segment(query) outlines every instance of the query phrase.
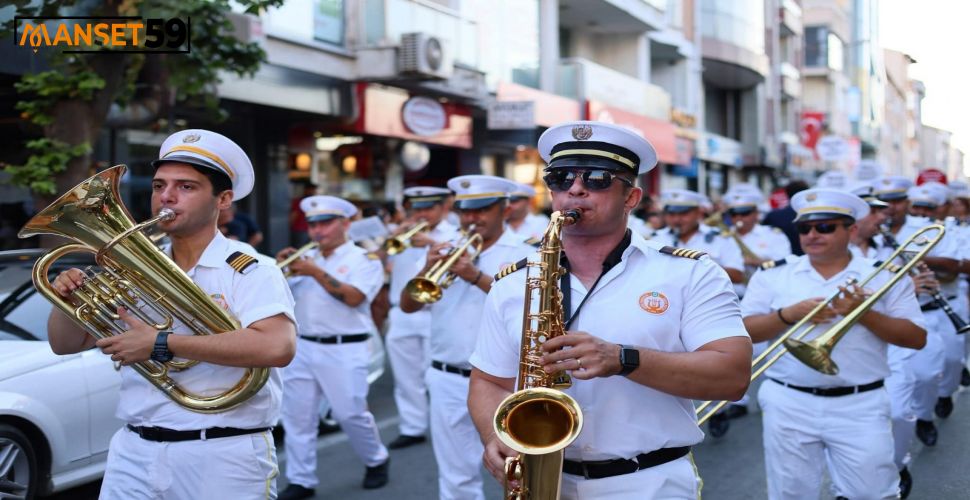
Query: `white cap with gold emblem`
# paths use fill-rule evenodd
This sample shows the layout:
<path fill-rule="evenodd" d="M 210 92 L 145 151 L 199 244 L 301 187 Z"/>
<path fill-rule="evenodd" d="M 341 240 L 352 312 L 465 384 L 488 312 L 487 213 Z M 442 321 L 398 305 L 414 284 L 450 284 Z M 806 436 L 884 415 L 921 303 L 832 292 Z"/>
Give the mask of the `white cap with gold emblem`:
<path fill-rule="evenodd" d="M 427 186 L 415 186 L 403 189 L 404 202 L 409 203 L 412 209 L 428 208 L 438 203 L 442 203 L 451 193 L 447 188 Z"/>
<path fill-rule="evenodd" d="M 576 121 L 564 123 L 551 127 L 542 134 L 538 142 L 539 153 L 547 165 L 547 169 L 564 168 L 594 168 L 643 174 L 655 167 L 657 163 L 657 155 L 653 146 L 644 138 L 630 129 L 617 125 L 592 121 Z"/>
<path fill-rule="evenodd" d="M 357 208 L 350 202 L 338 197 L 322 195 L 314 195 L 303 199 L 300 203 L 300 208 L 304 212 L 307 222 L 311 222 L 324 221 L 339 217 L 349 218 L 353 216 L 357 213 Z"/>
<path fill-rule="evenodd" d="M 873 186 L 876 196 L 883 201 L 891 201 L 905 199 L 907 196 L 907 190 L 913 186 L 913 182 L 907 178 L 902 176 L 887 176 L 875 180 Z"/>
<path fill-rule="evenodd" d="M 234 142 L 221 134 L 201 129 L 190 129 L 174 133 L 165 140 L 160 149 L 158 160 L 154 160 L 151 164 L 156 169 L 161 165 L 168 162 L 178 162 L 218 171 L 228 176 L 231 182 L 234 200 L 242 199 L 251 192 L 254 184 L 254 173 L 252 163 L 244 151 Z"/>
<path fill-rule="evenodd" d="M 536 190 L 531 186 L 527 184 L 521 183 L 516 183 L 516 189 L 510 193 L 510 197 L 513 201 L 517 200 L 526 199 L 530 199 L 536 195 Z"/>
<path fill-rule="evenodd" d="M 952 181 L 947 184 L 950 199 L 956 199 L 961 198 L 966 199 L 970 198 L 970 184 L 960 181 Z"/>
<path fill-rule="evenodd" d="M 797 193 L 790 202 L 792 209 L 797 213 L 794 222 L 831 219 L 841 217 L 858 220 L 868 215 L 870 211 L 869 205 L 860 197 L 842 190 L 823 188 L 814 188 Z"/>
<path fill-rule="evenodd" d="M 503 199 L 508 199 L 510 194 L 519 189 L 517 183 L 504 178 L 486 175 L 465 175 L 450 179 L 447 184 L 450 189 L 455 192 L 455 207 L 460 210 L 478 209 L 483 208 Z"/>
<path fill-rule="evenodd" d="M 665 212 L 676 213 L 683 213 L 695 208 L 698 208 L 704 205 L 706 201 L 706 197 L 696 192 L 683 189 L 668 189 L 661 192 L 661 204 Z"/>
<path fill-rule="evenodd" d="M 924 207 L 934 209 L 944 204 L 948 201 L 948 191 L 946 185 L 936 182 L 927 182 L 920 185 L 910 188 L 907 193 L 910 203 L 914 206 Z"/>

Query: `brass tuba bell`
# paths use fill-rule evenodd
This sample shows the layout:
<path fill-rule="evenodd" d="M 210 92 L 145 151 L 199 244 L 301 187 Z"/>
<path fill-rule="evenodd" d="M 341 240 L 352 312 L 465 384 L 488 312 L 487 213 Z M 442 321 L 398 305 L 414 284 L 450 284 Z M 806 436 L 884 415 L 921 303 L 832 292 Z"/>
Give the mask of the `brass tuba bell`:
<path fill-rule="evenodd" d="M 177 319 L 197 335 L 216 334 L 239 329 L 239 322 L 199 288 L 142 230 L 175 214 L 164 208 L 158 216 L 136 225 L 121 200 L 119 193 L 120 180 L 126 169 L 125 165 L 118 165 L 90 177 L 62 196 L 30 220 L 17 235 L 22 238 L 49 233 L 76 241 L 53 249 L 36 262 L 32 274 L 34 285 L 41 294 L 95 338 L 106 338 L 127 331 L 116 311 L 122 306 L 157 330 L 170 329 Z M 237 383 L 223 393 L 207 396 L 194 394 L 180 387 L 167 373 L 195 366 L 197 361 L 171 361 L 165 364 L 150 360 L 133 364 L 133 368 L 180 406 L 199 413 L 214 413 L 229 410 L 245 402 L 262 388 L 269 376 L 269 368 L 248 368 Z M 48 279 L 51 266 L 62 256 L 75 252 L 91 252 L 102 271 L 90 275 L 67 301 L 54 290 Z"/>

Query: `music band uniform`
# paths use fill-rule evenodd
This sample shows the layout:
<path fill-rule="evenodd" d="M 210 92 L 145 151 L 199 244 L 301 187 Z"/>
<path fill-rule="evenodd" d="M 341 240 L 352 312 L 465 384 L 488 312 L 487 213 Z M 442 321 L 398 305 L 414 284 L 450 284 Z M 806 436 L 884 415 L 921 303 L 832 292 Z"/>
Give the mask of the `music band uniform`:
<path fill-rule="evenodd" d="M 333 417 L 348 436 L 350 445 L 359 459 L 370 469 L 384 465 L 388 459 L 388 451 L 381 441 L 373 415 L 368 409 L 366 400 L 369 387 L 367 378 L 370 355 L 367 339 L 376 332 L 370 312 L 370 304 L 383 284 L 384 274 L 382 264 L 348 239 L 325 258 L 319 248 L 310 251 L 304 256 L 336 280 L 355 288 L 367 298 L 354 308 L 334 297 L 312 276 L 294 276 L 288 281 L 296 302 L 295 312 L 298 322 L 297 352 L 293 361 L 284 371 L 284 394 L 282 421 L 286 437 L 287 466 L 285 472 L 289 483 L 312 489 L 318 484 L 317 469 L 317 440 L 321 397 L 327 397 Z M 357 210 L 351 203 L 337 197 L 316 195 L 303 199 L 300 205 L 309 223 L 353 216 Z"/>
<path fill-rule="evenodd" d="M 400 295 L 407 282 L 421 270 L 419 263 L 427 253 L 428 248 L 410 246 L 398 254 L 387 256 L 391 266 L 389 297 L 391 305 L 388 317 L 389 324 L 385 340 L 385 347 L 394 378 L 394 399 L 400 419 L 399 432 L 401 436 L 422 437 L 428 430 L 429 408 L 427 388 L 424 379 L 427 368 L 430 364 L 428 341 L 431 325 L 430 312 L 425 309 L 408 315 L 400 310 Z M 405 202 L 413 209 L 427 208 L 443 202 L 450 193 L 449 189 L 423 186 L 407 188 L 403 193 Z M 428 231 L 427 235 L 436 242 L 450 241 L 457 233 L 457 229 L 443 218 L 440 222 Z"/>
<path fill-rule="evenodd" d="M 177 405 L 130 366 L 120 368 L 122 383 L 116 416 L 127 424 L 112 437 L 100 494 L 101 499 L 166 499 L 231 497 L 242 499 L 275 498 L 278 472 L 274 442 L 270 429 L 278 422 L 282 392 L 281 369 L 271 367 L 269 379 L 256 395 L 231 410 L 208 414 L 194 412 Z M 187 271 L 188 276 L 220 305 L 238 319 L 241 326 L 246 327 L 260 320 L 282 314 L 294 322 L 293 301 L 282 274 L 271 259 L 252 253 L 250 245 L 227 239 L 213 226 L 214 237 L 205 249 L 195 266 Z M 236 200 L 245 197 L 253 187 L 253 167 L 244 152 L 228 138 L 206 130 L 186 130 L 171 135 L 163 144 L 155 168 L 167 162 L 185 163 L 222 172 L 230 177 Z M 193 392 L 209 395 L 219 393 L 236 384 L 245 369 L 201 362 L 187 370 L 168 374 L 175 382 Z M 228 437 L 212 438 L 203 431 L 222 427 L 247 432 Z M 164 430 L 195 431 L 194 437 L 178 442 L 162 435 Z M 184 325 L 178 319 L 172 327 L 173 335 L 191 335 Z M 162 432 L 154 437 L 150 434 L 159 428 Z"/>
<path fill-rule="evenodd" d="M 793 356 L 786 355 L 768 369 L 758 395 L 763 414 L 763 432 L 769 499 L 818 499 L 822 476 L 822 468 L 827 462 L 834 489 L 842 496 L 855 499 L 876 498 L 897 498 L 899 477 L 895 464 L 888 392 L 883 387 L 884 380 L 890 373 L 887 357 L 887 343 L 857 322 L 831 353 L 840 370 L 837 375 L 825 375 L 805 365 Z M 827 296 L 851 277 L 861 279 L 872 273 L 876 262 L 854 255 L 843 270 L 826 280 L 815 270 L 808 255 L 788 258 L 786 264 L 758 272 L 751 278 L 746 295 L 740 303 L 744 317 L 767 314 L 809 298 Z M 819 217 L 831 219 L 841 216 L 857 220 L 868 214 L 869 209 L 865 202 L 852 194 L 830 189 L 811 189 L 797 194 L 790 203 L 797 214 L 796 221 Z M 923 324 L 911 279 L 903 279 L 888 291 L 872 309 L 890 317 L 906 319 L 922 328 Z M 884 271 L 867 285 L 867 289 L 877 289 L 892 276 Z M 810 340 L 821 334 L 832 323 L 823 323 L 803 340 Z M 806 391 L 843 391 L 849 393 L 827 394 Z"/>

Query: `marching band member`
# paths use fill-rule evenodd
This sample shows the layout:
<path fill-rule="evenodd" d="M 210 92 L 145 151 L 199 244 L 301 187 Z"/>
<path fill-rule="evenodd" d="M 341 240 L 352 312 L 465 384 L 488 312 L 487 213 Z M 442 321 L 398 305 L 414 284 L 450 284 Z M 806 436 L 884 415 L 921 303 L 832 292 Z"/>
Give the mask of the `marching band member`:
<path fill-rule="evenodd" d="M 383 284 L 384 274 L 382 264 L 347 238 L 350 219 L 358 212 L 352 203 L 337 197 L 317 195 L 301 200 L 300 207 L 306 216 L 310 238 L 320 246 L 288 266 L 294 276 L 288 280 L 295 299 L 299 331 L 296 358 L 284 373 L 284 392 L 282 418 L 287 456 L 286 474 L 289 484 L 279 497 L 284 500 L 313 497 L 318 481 L 316 469 L 319 409 L 322 396 L 330 403 L 332 415 L 347 435 L 354 452 L 367 468 L 362 485 L 366 489 L 380 488 L 388 483 L 389 453 L 382 443 L 372 414 L 367 407 L 369 351 L 367 341 L 376 328 L 370 315 L 370 304 Z M 287 248 L 276 254 L 281 261 L 294 252 L 294 248 Z"/>
<path fill-rule="evenodd" d="M 965 230 L 969 227 L 970 219 L 970 185 L 964 182 L 958 181 L 952 181 L 947 185 L 951 201 L 950 216 L 954 218 L 957 224 Z M 961 262 L 961 272 L 964 276 L 959 281 L 960 290 L 962 296 L 967 297 L 970 293 L 970 284 L 968 284 L 967 275 L 970 274 L 970 258 L 964 256 Z M 961 372 L 960 386 L 970 386 L 970 371 L 964 366 Z M 970 342 L 966 342 L 966 357 L 970 357 Z"/>
<path fill-rule="evenodd" d="M 121 334 L 96 341 L 56 308 L 50 314 L 48 328 L 50 345 L 56 354 L 77 353 L 96 346 L 121 365 L 122 387 L 116 416 L 127 423 L 111 440 L 101 492 L 101 499 L 223 497 L 256 499 L 275 495 L 277 466 L 271 427 L 278 421 L 282 386 L 279 367 L 287 365 L 293 357 L 295 338 L 293 302 L 282 275 L 272 261 L 251 254 L 251 246 L 224 238 L 215 225 L 220 210 L 251 193 L 254 181 L 253 168 L 246 154 L 232 140 L 208 130 L 185 130 L 172 135 L 163 142 L 152 182 L 151 211 L 156 214 L 163 208 L 175 210 L 176 218 L 158 224 L 172 242 L 164 250 L 195 283 L 240 321 L 241 329 L 214 335 L 192 335 L 178 319 L 170 331 L 157 331 L 123 309 L 118 312 L 131 329 Z M 271 367 L 269 381 L 251 399 L 228 411 L 207 414 L 190 411 L 175 403 L 128 365 L 152 359 L 163 363 L 174 358 L 201 361 L 189 370 L 168 375 L 192 392 L 210 394 L 232 386 L 240 379 L 244 367 Z M 76 268 L 62 272 L 51 284 L 65 298 L 82 283 L 85 274 Z"/>
<path fill-rule="evenodd" d="M 426 376 L 430 398 L 430 414 L 432 442 L 439 473 L 439 494 L 441 499 L 485 499 L 480 471 L 482 446 L 468 413 L 466 404 L 471 367 L 469 359 L 475 344 L 475 331 L 486 295 L 491 286 L 492 276 L 505 266 L 517 261 L 534 249 L 519 236 L 504 229 L 504 222 L 508 212 L 508 196 L 519 188 L 511 181 L 497 177 L 481 175 L 467 175 L 451 179 L 447 186 L 456 193 L 455 202 L 463 230 L 467 230 L 474 224 L 474 233 L 482 237 L 481 251 L 475 256 L 465 252 L 449 270 L 457 276 L 454 283 L 445 290 L 441 299 L 427 307 L 411 297 L 406 290 L 402 291 L 400 306 L 404 313 L 414 313 L 425 309 L 430 310 L 431 322 L 430 351 L 432 362 Z M 436 263 L 444 258 L 442 251 L 450 244 L 442 243 L 431 247 L 419 276 L 424 274 Z"/>
<path fill-rule="evenodd" d="M 509 213 L 506 230 L 521 237 L 525 240 L 533 239 L 538 240 L 542 235 L 550 219 L 544 215 L 532 213 L 530 203 L 536 192 L 533 187 L 522 183 L 516 183 L 517 189 L 510 194 L 509 201 Z"/>
<path fill-rule="evenodd" d="M 894 464 L 889 399 L 882 385 L 890 372 L 886 352 L 887 343 L 917 349 L 925 345 L 926 333 L 910 279 L 899 282 L 845 335 L 831 356 L 840 368 L 838 375 L 824 375 L 787 354 L 769 368 L 759 391 L 759 402 L 763 412 L 765 457 L 769 499 L 818 498 L 823 464 L 828 463 L 834 489 L 847 498 L 898 498 L 900 477 Z M 833 189 L 813 189 L 797 193 L 790 203 L 797 214 L 795 221 L 805 255 L 753 275 L 741 305 L 745 324 L 754 341 L 769 340 L 789 329 L 837 288 L 844 293 L 810 321 L 821 325 L 810 337 L 823 333 L 825 324 L 849 313 L 863 302 L 866 292 L 856 287 L 842 287 L 847 278 L 868 276 L 874 270 L 874 262 L 851 254 L 848 245 L 858 229 L 856 222 L 870 213 L 867 204 L 855 195 Z M 875 290 L 891 276 L 883 272 L 868 285 Z"/>
<path fill-rule="evenodd" d="M 412 224 L 408 224 L 399 229 L 399 233 L 422 221 L 429 223 L 427 229 L 411 237 L 409 249 L 388 257 L 391 267 L 391 277 L 389 295 L 392 306 L 389 315 L 389 326 L 385 341 L 386 350 L 394 378 L 394 399 L 400 417 L 399 436 L 387 446 L 391 449 L 399 449 L 425 442 L 428 425 L 428 395 L 425 380 L 425 372 L 430 363 L 428 346 L 431 324 L 430 312 L 424 311 L 407 314 L 401 311 L 399 303 L 402 291 L 409 280 L 418 274 L 419 268 L 418 263 L 426 254 L 429 247 L 437 243 L 451 240 L 457 234 L 457 229 L 445 220 L 446 212 L 443 201 L 451 194 L 447 188 L 421 186 L 408 188 L 403 191 L 405 209 Z"/>
<path fill-rule="evenodd" d="M 740 319 L 738 302 L 726 273 L 704 254 L 649 241 L 627 229 L 627 216 L 637 205 L 643 193 L 634 180 L 656 165 L 656 152 L 645 139 L 623 127 L 585 121 L 566 123 L 548 129 L 539 140 L 539 151 L 547 165 L 544 179 L 551 192 L 554 210 L 577 209 L 583 213 L 579 223 L 563 227 L 562 236 L 566 273 L 562 287 L 567 334 L 544 342 L 543 364 L 547 372 L 571 370 L 573 385 L 566 392 L 576 399 L 584 411 L 584 429 L 565 451 L 562 499 L 610 499 L 698 498 L 700 485 L 689 455 L 690 447 L 703 439 L 690 399 L 739 399 L 747 387 L 752 349 Z M 471 361 L 474 366 L 468 404 L 485 448 L 485 465 L 495 478 L 503 482 L 505 458 L 516 455 L 492 431 L 492 418 L 498 405 L 513 389 L 518 372 L 526 272 L 512 272 L 496 283 L 485 302 L 477 345 Z"/>
<path fill-rule="evenodd" d="M 705 252 L 725 270 L 733 283 L 741 283 L 744 279 L 743 271 L 744 265 L 740 249 L 730 237 L 722 235 L 719 231 L 702 223 L 703 216 L 702 205 L 709 203 L 704 196 L 692 191 L 680 189 L 669 189 L 662 192 L 661 199 L 668 227 L 667 235 L 654 237 L 659 242 L 677 247 L 684 247 Z"/>

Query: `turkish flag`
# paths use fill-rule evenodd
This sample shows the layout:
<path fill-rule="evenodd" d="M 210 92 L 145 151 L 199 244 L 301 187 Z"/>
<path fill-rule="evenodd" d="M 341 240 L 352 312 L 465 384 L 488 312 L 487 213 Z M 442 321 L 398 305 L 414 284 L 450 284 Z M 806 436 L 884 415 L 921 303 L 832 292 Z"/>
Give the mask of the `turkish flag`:
<path fill-rule="evenodd" d="M 801 116 L 800 125 L 800 137 L 802 145 L 810 149 L 814 150 L 822 134 L 825 117 L 825 112 L 808 111 L 804 111 Z"/>

